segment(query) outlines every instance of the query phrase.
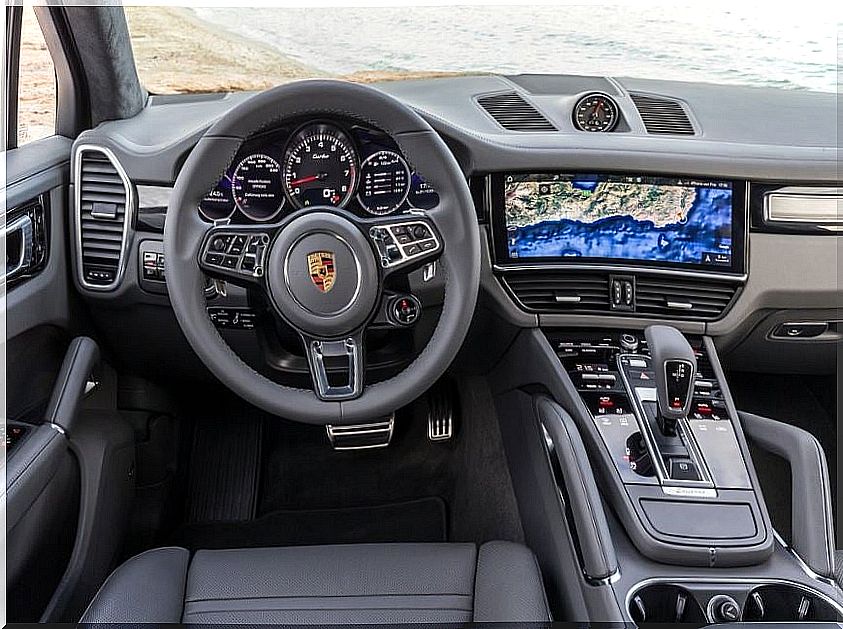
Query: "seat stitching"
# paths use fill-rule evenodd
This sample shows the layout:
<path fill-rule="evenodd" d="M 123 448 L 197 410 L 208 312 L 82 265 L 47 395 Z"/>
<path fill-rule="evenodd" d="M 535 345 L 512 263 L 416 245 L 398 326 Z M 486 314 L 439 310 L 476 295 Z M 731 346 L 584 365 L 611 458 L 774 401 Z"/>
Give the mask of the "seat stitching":
<path fill-rule="evenodd" d="M 272 595 L 239 596 L 227 597 L 195 598 L 186 599 L 187 603 L 222 601 L 253 600 L 286 599 L 317 599 L 321 598 L 340 599 L 366 598 L 379 597 L 425 597 L 448 596 L 472 599 L 472 594 L 443 592 L 441 593 L 384 593 L 362 594 L 332 595 L 328 594 L 324 595 L 288 595 L 284 594 Z"/>

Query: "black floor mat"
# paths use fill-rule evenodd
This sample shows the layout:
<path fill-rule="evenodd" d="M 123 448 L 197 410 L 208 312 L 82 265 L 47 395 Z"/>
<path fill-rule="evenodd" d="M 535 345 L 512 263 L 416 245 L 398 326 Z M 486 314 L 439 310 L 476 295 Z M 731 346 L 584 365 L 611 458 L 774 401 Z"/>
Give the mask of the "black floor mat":
<path fill-rule="evenodd" d="M 251 414 L 239 414 L 224 420 L 205 419 L 196 422 L 190 464 L 189 488 L 185 516 L 187 522 L 194 523 L 221 521 L 243 521 L 251 519 L 255 513 L 256 506 L 262 424 L 260 416 Z"/>
<path fill-rule="evenodd" d="M 348 543 L 403 542 L 442 542 L 447 540 L 445 502 L 439 497 L 430 497 L 411 501 L 374 506 L 337 509 L 276 511 L 249 522 L 221 522 L 188 524 L 177 531 L 169 543 L 193 550 L 204 549 Z"/>

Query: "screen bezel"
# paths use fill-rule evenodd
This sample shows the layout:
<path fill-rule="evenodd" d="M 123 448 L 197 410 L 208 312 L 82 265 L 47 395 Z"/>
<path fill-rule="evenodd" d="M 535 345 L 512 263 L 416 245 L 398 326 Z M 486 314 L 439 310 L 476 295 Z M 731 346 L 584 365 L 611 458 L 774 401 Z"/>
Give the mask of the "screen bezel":
<path fill-rule="evenodd" d="M 487 192 L 492 233 L 495 266 L 501 269 L 562 267 L 569 268 L 590 268 L 659 270 L 744 278 L 746 272 L 747 232 L 748 209 L 747 202 L 747 185 L 745 181 L 723 178 L 696 176 L 691 177 L 699 181 L 728 183 L 732 185 L 732 238 L 733 242 L 732 263 L 731 267 L 652 260 L 582 257 L 546 257 L 510 258 L 506 239 L 506 224 L 504 190 L 504 184 L 506 176 L 543 175 L 586 176 L 635 176 L 670 179 L 686 179 L 690 176 L 659 173 L 635 173 L 612 171 L 552 171 L 533 170 L 517 172 L 494 173 L 487 176 Z"/>

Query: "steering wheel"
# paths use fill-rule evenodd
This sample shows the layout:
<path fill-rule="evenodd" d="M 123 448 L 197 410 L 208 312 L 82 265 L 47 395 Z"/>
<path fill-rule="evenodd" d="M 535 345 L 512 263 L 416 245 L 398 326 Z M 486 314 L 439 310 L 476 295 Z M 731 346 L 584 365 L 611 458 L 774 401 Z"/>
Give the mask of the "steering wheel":
<path fill-rule="evenodd" d="M 386 416 L 420 396 L 446 371 L 464 341 L 476 306 L 480 269 L 480 242 L 472 198 L 463 173 L 446 144 L 417 113 L 391 97 L 371 87 L 331 80 L 309 80 L 287 84 L 262 92 L 230 110 L 203 135 L 180 170 L 169 202 L 164 240 L 169 298 L 183 332 L 199 358 L 224 384 L 247 401 L 271 414 L 297 421 L 316 424 L 351 424 L 373 421 Z M 440 201 L 433 209 L 366 220 L 332 206 L 313 206 L 293 213 L 274 225 L 207 225 L 196 211 L 201 200 L 220 179 L 244 141 L 258 132 L 296 117 L 341 115 L 380 128 L 395 140 L 407 161 L 437 190 Z M 279 385 L 253 370 L 230 349 L 209 319 L 204 292 L 205 274 L 264 293 L 274 312 L 300 334 L 313 382 L 312 390 Z M 390 275 L 408 272 L 437 259 L 446 276 L 441 316 L 429 341 L 412 363 L 392 378 L 366 386 L 365 330 L 375 317 L 384 296 L 384 280 Z M 410 232 L 413 240 L 407 245 L 400 236 Z M 339 374 L 329 372 L 329 365 L 340 365 Z M 231 257 L 232 244 L 239 255 Z"/>

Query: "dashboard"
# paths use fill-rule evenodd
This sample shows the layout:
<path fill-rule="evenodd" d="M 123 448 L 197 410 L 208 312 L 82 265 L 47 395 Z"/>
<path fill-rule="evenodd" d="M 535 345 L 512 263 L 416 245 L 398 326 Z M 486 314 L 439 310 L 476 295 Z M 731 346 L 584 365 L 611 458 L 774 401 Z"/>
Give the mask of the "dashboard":
<path fill-rule="evenodd" d="M 236 223 L 261 223 L 279 220 L 291 212 L 304 208 L 325 205 L 346 209 L 360 216 L 384 216 L 404 212 L 413 208 L 426 209 L 434 207 L 439 201 L 436 191 L 410 166 L 392 138 L 380 130 L 344 120 L 332 119 L 300 120 L 259 134 L 245 142 L 217 184 L 200 203 L 199 212 L 208 221 L 227 220 Z"/>
<path fill-rule="evenodd" d="M 792 211 L 811 207 L 834 223 L 839 195 L 838 150 L 827 128 L 837 109 L 833 95 L 608 77 L 525 75 L 512 77 L 474 76 L 381 83 L 376 87 L 415 109 L 447 143 L 472 187 L 482 240 L 482 290 L 496 316 L 518 328 L 581 325 L 640 328 L 654 321 L 669 322 L 689 334 L 711 335 L 730 364 L 778 371 L 802 364 L 807 372 L 825 372 L 834 364 L 836 343 L 843 332 L 838 309 L 843 306 L 835 266 L 816 263 L 836 258 L 840 234 L 817 218 L 809 225 Z M 438 197 L 388 134 L 364 121 L 329 114 L 297 119 L 264 130 L 246 140 L 198 210 L 204 220 L 248 224 L 274 223 L 301 209 L 328 203 L 361 217 L 396 215 L 437 205 Z M 95 248 L 109 224 L 79 243 L 74 277 L 81 293 L 101 306 L 105 322 L 112 307 L 138 320 L 113 319 L 119 336 L 127 325 L 145 326 L 168 315 L 162 237 L 168 197 L 182 164 L 206 128 L 252 95 L 235 93 L 206 96 L 153 97 L 135 118 L 107 122 L 85 133 L 75 142 L 74 185 L 90 169 L 99 169 L 109 153 L 126 189 L 128 226 L 125 239 L 108 245 L 122 254 Z M 212 298 L 216 325 L 232 336 L 248 337 L 260 324 L 260 310 L 245 292 L 229 286 L 228 295 Z M 438 277 L 426 282 L 420 269 L 399 292 L 416 296 L 425 308 L 438 304 Z M 426 336 L 424 316 L 419 326 L 382 334 L 401 335 L 409 356 Z M 280 342 L 271 345 L 274 367 L 286 370 L 297 364 L 287 351 L 282 329 Z M 157 347 L 134 346 L 132 359 L 181 361 Z M 104 286 L 92 286 L 85 273 L 111 264 Z M 684 119 L 682 126 L 661 127 L 658 115 Z M 395 353 L 384 351 L 383 365 L 394 362 Z"/>

